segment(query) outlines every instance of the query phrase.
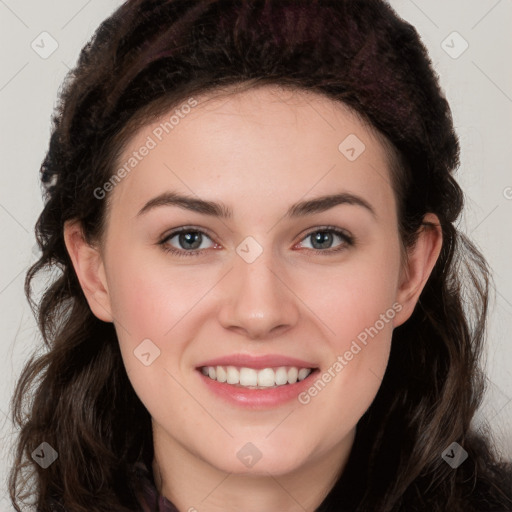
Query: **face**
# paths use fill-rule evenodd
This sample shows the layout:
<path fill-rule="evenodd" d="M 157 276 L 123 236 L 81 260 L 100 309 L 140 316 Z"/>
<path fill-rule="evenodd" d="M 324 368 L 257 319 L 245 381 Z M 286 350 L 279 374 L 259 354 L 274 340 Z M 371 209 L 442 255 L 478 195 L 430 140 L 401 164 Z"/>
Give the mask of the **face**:
<path fill-rule="evenodd" d="M 223 471 L 284 474 L 342 451 L 353 438 L 357 422 L 371 404 L 379 388 L 388 361 L 393 327 L 404 321 L 407 309 L 403 283 L 395 200 L 386 150 L 378 136 L 343 106 L 319 95 L 291 93 L 268 87 L 211 99 L 196 97 L 197 103 L 171 127 L 165 125 L 175 110 L 139 131 L 130 141 L 118 163 L 131 169 L 111 191 L 107 227 L 102 243 L 99 277 L 105 291 L 87 295 L 95 314 L 115 323 L 126 371 L 135 390 L 153 418 L 155 444 L 162 449 L 191 456 Z"/>

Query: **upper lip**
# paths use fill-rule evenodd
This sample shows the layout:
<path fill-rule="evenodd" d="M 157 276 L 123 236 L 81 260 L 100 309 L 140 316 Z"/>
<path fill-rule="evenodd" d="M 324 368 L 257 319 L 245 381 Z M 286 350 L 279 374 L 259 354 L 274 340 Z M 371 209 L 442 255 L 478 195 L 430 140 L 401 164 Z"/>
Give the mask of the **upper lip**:
<path fill-rule="evenodd" d="M 208 360 L 198 365 L 198 368 L 210 366 L 226 366 L 245 367 L 259 369 L 274 367 L 291 366 L 301 368 L 316 368 L 316 364 L 314 363 L 299 359 L 276 354 L 269 354 L 260 356 L 256 356 L 241 354 L 234 354 Z"/>

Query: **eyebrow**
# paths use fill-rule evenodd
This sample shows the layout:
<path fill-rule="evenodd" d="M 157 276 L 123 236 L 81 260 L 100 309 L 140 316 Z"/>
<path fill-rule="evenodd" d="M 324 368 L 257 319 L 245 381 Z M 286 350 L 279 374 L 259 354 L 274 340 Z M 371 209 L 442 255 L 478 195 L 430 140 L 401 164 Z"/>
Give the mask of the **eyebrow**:
<path fill-rule="evenodd" d="M 183 195 L 173 192 L 164 192 L 148 201 L 140 210 L 136 216 L 140 216 L 155 208 L 162 206 L 175 206 L 202 214 L 229 220 L 233 215 L 233 210 L 223 203 L 205 200 Z M 338 205 L 354 205 L 359 206 L 367 210 L 376 218 L 376 214 L 374 209 L 365 199 L 351 193 L 339 193 L 337 194 L 327 195 L 312 199 L 299 202 L 291 206 L 286 212 L 285 217 L 292 218 L 300 217 L 326 211 Z"/>

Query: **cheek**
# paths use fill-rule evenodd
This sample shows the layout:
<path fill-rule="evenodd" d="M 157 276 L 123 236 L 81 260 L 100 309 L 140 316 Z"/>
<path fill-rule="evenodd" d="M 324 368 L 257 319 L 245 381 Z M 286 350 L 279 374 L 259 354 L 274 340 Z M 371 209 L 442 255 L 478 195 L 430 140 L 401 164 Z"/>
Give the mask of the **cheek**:
<path fill-rule="evenodd" d="M 304 401 L 315 399 L 326 407 L 333 403 L 343 404 L 343 409 L 333 414 L 340 419 L 350 417 L 355 419 L 361 416 L 370 404 L 378 390 L 388 362 L 394 319 L 403 307 L 396 302 L 396 285 L 400 268 L 398 247 L 380 245 L 379 250 L 362 252 L 344 265 L 331 267 L 320 281 L 315 278 L 317 286 L 313 288 L 313 278 L 304 291 L 307 301 L 322 320 L 329 345 L 329 356 L 324 361 L 324 368 L 314 387 L 307 392 Z M 317 287 L 319 282 L 324 282 L 323 287 Z M 324 393 L 323 388 L 329 389 Z"/>
<path fill-rule="evenodd" d="M 181 357 L 186 347 L 187 337 L 172 336 L 182 327 L 182 321 L 190 312 L 191 306 L 196 302 L 204 287 L 189 278 L 190 273 L 177 268 L 172 272 L 163 273 L 161 268 L 142 254 L 133 251 L 129 256 L 110 266 L 109 290 L 114 321 L 124 363 L 133 386 L 143 402 L 147 403 L 156 392 L 169 392 L 161 386 L 168 386 L 170 378 L 166 370 L 174 374 Z"/>
<path fill-rule="evenodd" d="M 109 289 L 113 314 L 115 319 L 135 338 L 151 338 L 160 339 L 170 332 L 180 320 L 190 311 L 191 305 L 197 302 L 199 294 L 204 293 L 207 289 L 203 274 L 201 278 L 194 272 L 178 265 L 174 267 L 165 264 L 165 256 L 148 258 L 147 251 L 139 251 L 133 250 L 125 252 L 128 256 L 115 265 L 111 265 L 111 274 L 112 278 L 109 283 Z"/>
<path fill-rule="evenodd" d="M 363 332 L 360 338 L 364 338 L 364 332 L 378 322 L 377 327 L 379 331 L 383 331 L 389 336 L 392 325 L 388 320 L 394 318 L 398 309 L 392 307 L 396 300 L 399 269 L 399 253 L 397 248 L 382 245 L 376 250 L 364 252 L 362 250 L 346 261 L 317 271 L 314 276 L 308 276 L 302 292 L 312 310 L 316 312 L 328 328 L 329 335 L 338 350 L 342 350 Z M 381 315 L 385 315 L 385 325 L 380 321 Z"/>
<path fill-rule="evenodd" d="M 393 327 L 393 319 L 401 307 L 393 301 L 392 290 L 383 276 L 367 274 L 361 280 L 355 274 L 347 275 L 344 282 L 346 286 L 332 291 L 325 301 L 322 317 L 329 326 L 330 330 L 324 363 L 318 375 L 311 385 L 299 398 L 299 402 L 304 405 L 306 414 L 305 419 L 311 429 L 325 427 L 325 431 L 321 446 L 327 448 L 337 442 L 341 434 L 354 427 L 372 403 L 380 387 L 388 363 Z"/>

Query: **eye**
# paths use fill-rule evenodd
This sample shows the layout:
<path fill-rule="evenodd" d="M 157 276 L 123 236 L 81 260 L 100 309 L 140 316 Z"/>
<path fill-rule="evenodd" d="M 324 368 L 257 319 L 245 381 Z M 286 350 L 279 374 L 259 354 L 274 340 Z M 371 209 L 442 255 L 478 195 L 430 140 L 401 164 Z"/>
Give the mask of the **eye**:
<path fill-rule="evenodd" d="M 190 256 L 199 255 L 203 249 L 208 248 L 203 246 L 204 238 L 210 239 L 211 240 L 209 236 L 201 230 L 185 227 L 174 231 L 159 242 L 165 252 L 169 252 L 179 256 Z M 178 246 L 169 245 L 172 239 L 176 239 L 176 243 Z"/>
<path fill-rule="evenodd" d="M 310 240 L 312 245 L 311 249 L 320 252 L 329 254 L 343 250 L 350 246 L 354 245 L 354 237 L 339 228 L 331 227 L 328 226 L 323 228 L 318 228 L 314 231 L 312 231 L 302 240 Z M 342 242 L 334 248 L 331 247 L 337 237 Z"/>
<path fill-rule="evenodd" d="M 158 243 L 164 251 L 180 257 L 185 256 L 196 256 L 202 254 L 204 250 L 213 246 L 205 247 L 203 245 L 205 239 L 212 240 L 204 231 L 195 228 L 183 227 L 172 232 L 164 238 Z M 318 228 L 305 236 L 303 240 L 310 239 L 312 245 L 311 250 L 320 253 L 333 254 L 356 244 L 353 236 L 338 228 L 328 226 L 326 227 Z M 342 242 L 333 248 L 331 246 L 337 237 Z M 174 238 L 176 246 L 170 243 Z M 212 242 L 215 248 L 220 247 Z"/>

